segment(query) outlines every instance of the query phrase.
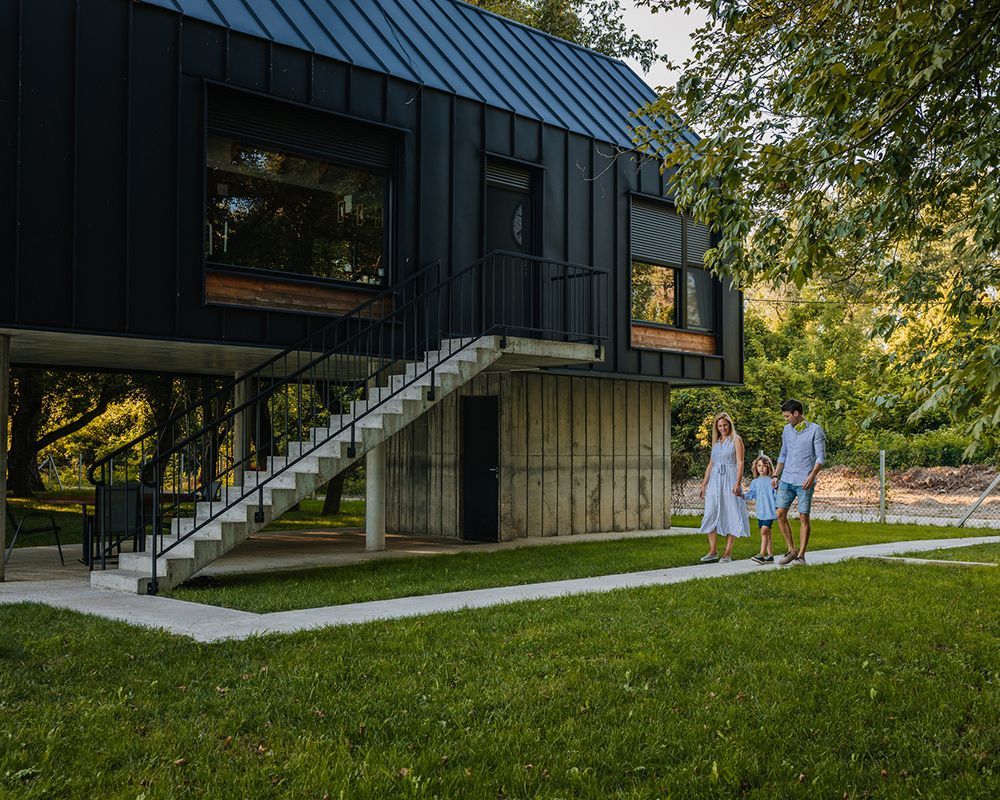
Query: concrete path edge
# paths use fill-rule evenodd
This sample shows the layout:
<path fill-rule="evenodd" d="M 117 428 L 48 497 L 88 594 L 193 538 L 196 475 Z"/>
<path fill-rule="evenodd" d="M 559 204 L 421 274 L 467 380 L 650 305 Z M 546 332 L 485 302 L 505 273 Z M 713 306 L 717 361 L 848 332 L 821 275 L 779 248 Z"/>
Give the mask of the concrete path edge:
<path fill-rule="evenodd" d="M 477 609 L 511 603 L 682 582 L 801 567 L 758 566 L 747 559 L 726 564 L 697 565 L 559 581 L 454 592 L 300 610 L 260 614 L 156 596 L 133 595 L 62 580 L 0 584 L 0 604 L 32 602 L 75 611 L 148 628 L 160 629 L 207 643 L 271 634 L 282 634 L 327 627 L 405 618 L 466 609 Z M 810 552 L 808 560 L 811 567 L 848 560 L 1000 542 L 1000 535 L 896 542 Z"/>

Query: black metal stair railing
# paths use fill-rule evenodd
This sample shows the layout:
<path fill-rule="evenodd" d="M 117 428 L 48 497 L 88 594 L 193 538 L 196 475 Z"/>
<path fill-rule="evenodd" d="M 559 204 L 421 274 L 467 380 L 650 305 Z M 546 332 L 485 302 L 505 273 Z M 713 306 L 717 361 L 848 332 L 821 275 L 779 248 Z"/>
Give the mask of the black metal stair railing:
<path fill-rule="evenodd" d="M 98 518 L 104 566 L 109 548 L 120 548 L 125 536 L 139 536 L 138 547 L 150 553 L 152 592 L 157 589 L 157 561 L 238 503 L 253 499 L 258 522 L 265 521 L 265 491 L 296 464 L 332 439 L 349 437 L 348 459 L 358 456 L 359 422 L 413 384 L 429 376 L 429 392 L 434 394 L 437 367 L 485 335 L 514 336 L 599 345 L 607 338 L 605 320 L 608 270 L 510 253 L 494 252 L 455 274 L 444 276 L 440 264 L 432 264 L 393 288 L 385 290 L 334 323 L 225 386 L 211 398 L 174 416 L 172 420 L 106 457 L 91 469 L 91 479 L 106 493 L 138 485 L 135 531 L 114 532 L 111 518 Z M 190 518 L 183 531 L 174 520 Z M 116 505 L 105 502 L 104 517 Z"/>

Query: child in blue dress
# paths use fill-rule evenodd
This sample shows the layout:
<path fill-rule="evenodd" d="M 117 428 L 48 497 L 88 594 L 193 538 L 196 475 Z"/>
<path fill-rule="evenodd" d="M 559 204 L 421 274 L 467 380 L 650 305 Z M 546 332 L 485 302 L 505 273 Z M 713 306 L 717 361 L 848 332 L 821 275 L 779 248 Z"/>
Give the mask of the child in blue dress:
<path fill-rule="evenodd" d="M 752 468 L 753 479 L 745 493 L 746 500 L 756 500 L 756 515 L 761 538 L 761 552 L 750 559 L 758 564 L 774 563 L 773 555 L 771 530 L 776 518 L 776 492 L 772 484 L 773 465 L 771 459 L 762 453 L 753 463 Z"/>

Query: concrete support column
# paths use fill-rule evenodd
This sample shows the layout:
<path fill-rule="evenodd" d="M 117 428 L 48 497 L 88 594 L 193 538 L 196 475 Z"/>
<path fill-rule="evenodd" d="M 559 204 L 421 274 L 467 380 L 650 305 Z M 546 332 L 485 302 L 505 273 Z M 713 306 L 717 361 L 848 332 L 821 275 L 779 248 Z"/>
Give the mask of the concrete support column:
<path fill-rule="evenodd" d="M 366 456 L 366 552 L 383 551 L 385 547 L 385 496 L 386 474 L 386 445 L 382 443 L 368 452 Z"/>
<path fill-rule="evenodd" d="M 244 461 L 248 453 L 248 437 L 247 412 L 243 411 L 235 414 L 233 422 L 233 443 L 234 483 L 242 484 L 242 473 L 248 468 Z M 247 402 L 249 395 L 247 380 L 240 380 L 242 373 L 237 372 L 235 376 L 236 380 L 233 401 L 235 409 Z"/>
<path fill-rule="evenodd" d="M 9 355 L 10 337 L 6 335 L 0 335 L 0 435 L 0 492 L 0 582 L 5 581 L 5 568 L 3 557 L 6 551 L 7 499 L 7 458 L 8 424 L 10 379 L 10 362 Z"/>

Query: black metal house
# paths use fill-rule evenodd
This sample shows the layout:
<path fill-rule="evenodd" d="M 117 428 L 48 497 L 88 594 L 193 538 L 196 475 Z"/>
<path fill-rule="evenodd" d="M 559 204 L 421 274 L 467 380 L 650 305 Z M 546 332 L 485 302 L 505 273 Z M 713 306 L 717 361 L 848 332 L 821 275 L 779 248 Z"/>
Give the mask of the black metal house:
<path fill-rule="evenodd" d="M 629 135 L 630 114 L 654 94 L 625 64 L 454 0 L 0 0 L 0 265 L 0 339 L 8 336 L 11 363 L 215 375 L 232 379 L 216 419 L 180 420 L 164 444 L 163 432 L 95 473 L 99 485 L 135 479 L 167 495 L 167 481 L 183 481 L 173 460 L 212 440 L 211 478 L 202 480 L 206 509 L 188 523 L 154 503 L 145 550 L 114 571 L 132 588 L 175 582 L 287 507 L 357 458 L 369 456 L 369 475 L 383 473 L 385 522 L 394 530 L 484 539 L 669 527 L 669 387 L 742 381 L 742 300 L 702 268 L 711 233 L 675 212 L 656 163 L 636 156 Z M 297 388 L 296 425 L 261 446 L 259 405 Z M 322 426 L 303 409 L 323 406 Z M 134 455 L 136 474 L 117 475 Z M 331 411 L 331 391 L 348 404 Z M 253 503 L 244 521 L 236 505 Z"/>

